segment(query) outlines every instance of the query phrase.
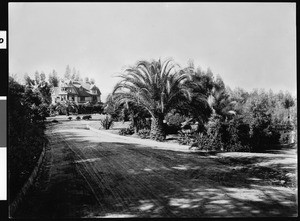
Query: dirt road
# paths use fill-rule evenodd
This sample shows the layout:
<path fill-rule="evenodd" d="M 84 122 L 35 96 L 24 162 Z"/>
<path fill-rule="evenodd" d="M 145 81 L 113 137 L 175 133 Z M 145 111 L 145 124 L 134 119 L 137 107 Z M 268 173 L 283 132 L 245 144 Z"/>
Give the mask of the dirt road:
<path fill-rule="evenodd" d="M 159 149 L 154 149 L 149 146 L 137 144 L 124 139 L 111 136 L 107 133 L 97 133 L 86 128 L 82 121 L 67 121 L 49 126 L 47 131 L 50 141 L 45 160 L 35 185 L 16 214 L 15 218 L 24 217 L 54 218 L 67 217 L 220 217 L 269 216 L 297 216 L 296 189 L 281 185 L 270 185 L 269 180 L 246 173 L 235 165 L 231 165 L 215 156 L 209 157 L 193 153 Z M 296 165 L 296 155 L 292 166 Z"/>

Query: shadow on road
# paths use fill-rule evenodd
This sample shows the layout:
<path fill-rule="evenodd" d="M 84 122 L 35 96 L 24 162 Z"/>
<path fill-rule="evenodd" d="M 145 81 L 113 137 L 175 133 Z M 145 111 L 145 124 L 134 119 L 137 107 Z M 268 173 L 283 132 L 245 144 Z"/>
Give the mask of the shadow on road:
<path fill-rule="evenodd" d="M 211 156 L 167 150 L 159 150 L 143 145 L 127 142 L 114 138 L 102 137 L 88 130 L 64 128 L 52 135 L 52 148 L 48 162 L 48 171 L 44 169 L 38 183 L 26 200 L 18 215 L 18 217 L 109 217 L 237 217 L 296 216 L 298 212 L 296 201 L 296 190 L 292 186 L 293 178 L 286 178 L 286 173 L 291 172 L 284 170 L 278 163 L 278 169 L 260 166 L 260 163 L 268 161 L 269 157 L 257 157 L 239 158 L 221 157 L 216 154 Z M 295 168 L 295 164 L 291 163 L 290 167 Z M 285 182 L 276 183 L 278 179 Z"/>

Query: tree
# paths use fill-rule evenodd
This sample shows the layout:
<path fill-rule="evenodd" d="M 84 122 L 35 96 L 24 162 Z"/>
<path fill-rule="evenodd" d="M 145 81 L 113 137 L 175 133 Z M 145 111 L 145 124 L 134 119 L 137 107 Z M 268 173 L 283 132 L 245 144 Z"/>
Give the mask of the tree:
<path fill-rule="evenodd" d="M 85 82 L 89 82 L 89 77 L 86 77 L 84 78 Z"/>
<path fill-rule="evenodd" d="M 282 106 L 286 109 L 288 113 L 288 118 L 290 122 L 290 108 L 294 106 L 295 104 L 294 100 L 290 93 L 288 92 L 287 91 L 284 95 L 283 101 L 282 102 Z"/>
<path fill-rule="evenodd" d="M 148 111 L 143 108 L 141 108 L 137 106 L 133 103 L 126 103 L 121 110 L 122 120 L 125 120 L 127 114 L 131 122 L 135 133 L 137 133 L 142 129 L 150 129 L 150 125 L 146 123 L 148 123 L 147 119 L 148 119 L 151 117 Z"/>
<path fill-rule="evenodd" d="M 31 87 L 35 85 L 35 84 L 34 80 L 30 78 L 30 77 L 27 73 L 24 75 L 25 85 Z"/>
<path fill-rule="evenodd" d="M 66 70 L 64 76 L 64 77 L 66 80 L 70 80 L 71 78 L 71 70 L 69 66 L 70 65 L 67 65 Z"/>
<path fill-rule="evenodd" d="M 197 107 L 200 110 L 204 103 L 208 106 L 205 95 L 198 93 L 193 93 L 193 88 L 189 87 L 194 84 L 191 81 L 191 72 L 190 68 L 178 70 L 175 69 L 177 65 L 175 64 L 170 59 L 163 62 L 159 61 L 140 61 L 134 66 L 126 69 L 124 73 L 119 76 L 123 79 L 118 83 L 117 83 L 113 91 L 114 101 L 119 104 L 132 103 L 135 105 L 148 111 L 152 118 L 151 127 L 150 138 L 156 140 L 163 140 L 165 136 L 165 133 L 163 125 L 163 121 L 165 116 L 170 110 L 175 109 L 181 106 Z"/>
<path fill-rule="evenodd" d="M 297 130 L 297 100 L 298 99 L 294 98 L 294 104 L 291 108 L 290 112 L 291 118 L 291 123 L 292 123 L 295 130 Z"/>
<path fill-rule="evenodd" d="M 272 119 L 273 123 L 280 125 L 290 125 L 291 123 L 291 117 L 290 112 L 291 108 L 295 105 L 295 101 L 289 92 L 282 93 L 284 92 L 280 91 L 279 93 L 275 94 L 271 92 L 269 92 L 269 98 L 270 108 L 272 111 Z"/>
<path fill-rule="evenodd" d="M 73 66 L 72 73 L 71 80 L 74 80 L 75 82 L 77 72 L 75 68 Z"/>
<path fill-rule="evenodd" d="M 50 86 L 54 87 L 58 87 L 59 81 L 57 74 L 58 73 L 54 70 L 53 69 L 52 73 L 49 74 L 48 79 Z"/>
<path fill-rule="evenodd" d="M 95 84 L 95 79 L 93 78 L 91 78 L 90 81 L 91 84 Z"/>
<path fill-rule="evenodd" d="M 208 120 L 212 112 L 212 110 L 208 102 L 208 98 L 212 93 L 214 86 L 213 74 L 209 68 L 206 72 L 201 70 L 201 68 L 195 69 L 193 64 L 194 63 L 190 62 L 187 68 L 184 69 L 184 72 L 188 73 L 190 79 L 185 82 L 185 87 L 188 88 L 192 95 L 190 104 L 184 100 L 178 104 L 174 113 L 179 113 L 182 115 L 196 119 L 202 127 Z"/>
<path fill-rule="evenodd" d="M 213 110 L 215 114 L 220 115 L 222 120 L 226 120 L 232 116 L 235 115 L 234 107 L 235 103 L 236 102 L 232 100 L 231 101 L 230 96 L 225 87 L 225 85 L 222 79 L 218 76 L 215 81 L 214 84 L 211 95 L 209 97 L 209 103 Z"/>
<path fill-rule="evenodd" d="M 109 94 L 106 99 L 106 101 L 103 108 L 104 109 L 104 113 L 107 114 L 111 115 L 112 119 L 117 121 L 119 116 L 123 105 L 119 104 L 121 105 L 116 104 L 115 99 L 114 101 L 114 96 L 111 94 Z"/>
<path fill-rule="evenodd" d="M 45 82 L 42 82 L 37 86 L 36 91 L 39 95 L 42 102 L 43 103 L 46 105 L 49 105 L 51 102 L 51 87 L 48 83 L 48 82 L 43 81 Z"/>
<path fill-rule="evenodd" d="M 35 80 L 36 84 L 39 84 L 41 80 L 40 77 L 40 75 L 38 71 L 36 71 L 35 74 Z"/>
<path fill-rule="evenodd" d="M 41 72 L 40 76 L 40 80 L 41 82 L 45 82 L 46 80 L 46 76 L 44 72 Z"/>
<path fill-rule="evenodd" d="M 272 118 L 273 110 L 272 105 L 271 107 L 272 102 L 270 102 L 268 94 L 263 90 L 257 91 L 259 90 L 254 90 L 249 96 L 244 106 L 243 114 L 244 118 L 243 121 L 250 126 L 250 138 L 251 146 L 256 150 L 268 147 L 268 145 L 280 142 L 279 141 L 279 136 L 272 122 Z"/>
<path fill-rule="evenodd" d="M 249 93 L 244 90 L 245 89 L 240 88 L 236 88 L 233 90 L 232 90 L 229 88 L 227 88 L 227 91 L 230 97 L 230 98 L 234 103 L 234 111 L 235 111 L 237 115 L 241 115 L 243 113 L 244 105 L 246 102 L 249 96 Z"/>
<path fill-rule="evenodd" d="M 81 78 L 80 73 L 77 69 L 76 75 L 74 80 L 76 81 L 80 81 Z"/>

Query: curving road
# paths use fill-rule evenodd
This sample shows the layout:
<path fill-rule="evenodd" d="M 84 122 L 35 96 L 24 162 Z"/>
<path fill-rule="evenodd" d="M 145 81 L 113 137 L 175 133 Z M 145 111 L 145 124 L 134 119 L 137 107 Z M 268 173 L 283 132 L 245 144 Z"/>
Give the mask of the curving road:
<path fill-rule="evenodd" d="M 105 132 L 95 132 L 87 129 L 83 121 L 60 121 L 60 123 L 49 126 L 47 132 L 50 142 L 44 162 L 34 187 L 26 198 L 14 217 L 18 218 L 32 217 L 45 218 L 76 217 L 191 217 L 233 217 L 258 216 L 293 216 L 297 214 L 295 194 L 295 190 L 286 187 L 269 185 L 263 180 L 242 176 L 236 176 L 237 173 L 232 173 L 232 168 L 223 164 L 214 157 L 202 156 L 196 153 L 157 149 L 115 136 Z"/>

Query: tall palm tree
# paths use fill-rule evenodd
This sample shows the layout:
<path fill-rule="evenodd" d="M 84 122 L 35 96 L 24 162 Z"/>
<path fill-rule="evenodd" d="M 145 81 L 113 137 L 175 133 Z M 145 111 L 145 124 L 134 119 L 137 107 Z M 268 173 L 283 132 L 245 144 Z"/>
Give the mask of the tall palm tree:
<path fill-rule="evenodd" d="M 169 59 L 163 62 L 161 60 L 148 62 L 149 61 L 139 61 L 136 65 L 125 70 L 125 72 L 119 76 L 123 79 L 118 83 L 117 83 L 113 91 L 114 101 L 119 104 L 131 102 L 140 107 L 148 111 L 152 117 L 151 126 L 150 138 L 156 140 L 163 140 L 165 136 L 163 125 L 164 116 L 171 110 L 184 106 L 192 105 L 195 98 L 193 91 L 190 86 L 192 76 L 188 68 L 177 70 L 177 65 L 171 60 Z M 201 102 L 206 102 L 201 98 L 200 98 Z M 196 102 L 194 105 L 200 104 Z"/>

